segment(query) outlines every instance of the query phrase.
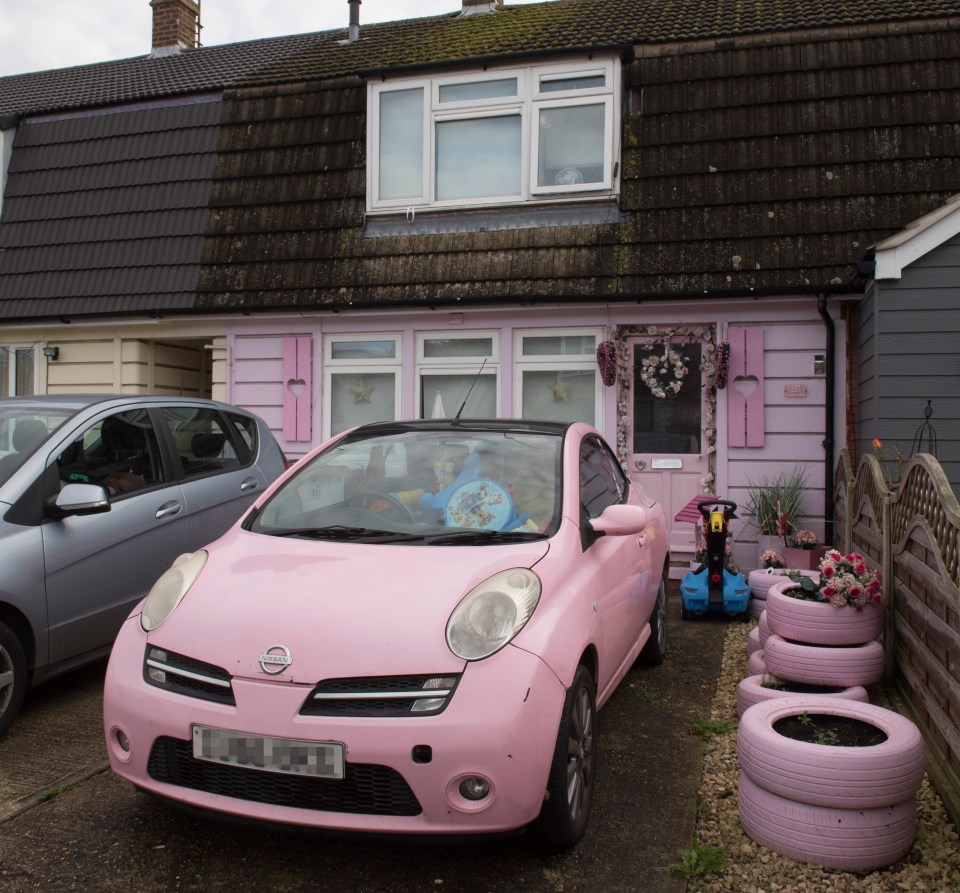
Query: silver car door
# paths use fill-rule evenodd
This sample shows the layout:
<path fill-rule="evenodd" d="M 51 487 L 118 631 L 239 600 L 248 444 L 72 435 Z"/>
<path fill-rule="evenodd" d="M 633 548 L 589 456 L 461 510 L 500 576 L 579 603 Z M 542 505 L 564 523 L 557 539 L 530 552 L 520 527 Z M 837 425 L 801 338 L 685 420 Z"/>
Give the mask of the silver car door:
<path fill-rule="evenodd" d="M 256 446 L 247 439 L 256 436 L 255 424 L 251 420 L 251 429 L 243 437 L 224 415 L 215 409 L 185 404 L 161 407 L 157 411 L 159 423 L 172 440 L 182 468 L 181 485 L 185 500 L 187 537 L 191 550 L 205 546 L 226 532 L 243 514 L 269 482 L 255 462 Z"/>
<path fill-rule="evenodd" d="M 42 524 L 49 624 L 50 662 L 60 662 L 110 645 L 125 617 L 178 555 L 188 550 L 183 490 L 162 463 L 157 436 L 146 410 L 132 410 L 98 419 L 53 460 L 61 483 L 84 482 L 103 485 L 110 496 L 110 512 L 47 520 Z"/>

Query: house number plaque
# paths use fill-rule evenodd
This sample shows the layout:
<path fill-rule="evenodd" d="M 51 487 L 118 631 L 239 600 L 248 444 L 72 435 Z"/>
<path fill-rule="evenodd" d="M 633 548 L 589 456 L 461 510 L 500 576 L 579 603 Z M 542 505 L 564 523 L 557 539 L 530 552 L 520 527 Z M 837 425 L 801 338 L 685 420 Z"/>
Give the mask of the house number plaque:
<path fill-rule="evenodd" d="M 661 458 L 661 459 L 652 459 L 652 469 L 683 469 L 683 462 L 680 458 L 672 459 Z"/>

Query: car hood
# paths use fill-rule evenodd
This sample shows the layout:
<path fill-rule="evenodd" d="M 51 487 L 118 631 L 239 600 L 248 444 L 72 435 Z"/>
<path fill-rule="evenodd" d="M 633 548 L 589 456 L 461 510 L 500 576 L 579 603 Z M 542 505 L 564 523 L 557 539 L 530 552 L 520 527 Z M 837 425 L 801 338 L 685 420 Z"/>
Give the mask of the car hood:
<path fill-rule="evenodd" d="M 174 613 L 149 636 L 151 644 L 221 667 L 234 676 L 312 684 L 324 678 L 460 671 L 464 662 L 451 653 L 445 641 L 445 626 L 452 611 L 466 593 L 493 573 L 512 567 L 532 567 L 546 555 L 550 545 L 545 541 L 469 547 L 355 544 L 272 537 L 235 528 L 209 548 L 209 560 L 200 576 Z M 269 677 L 260 666 L 260 655 L 277 644 L 288 648 L 293 662 L 283 672 Z"/>

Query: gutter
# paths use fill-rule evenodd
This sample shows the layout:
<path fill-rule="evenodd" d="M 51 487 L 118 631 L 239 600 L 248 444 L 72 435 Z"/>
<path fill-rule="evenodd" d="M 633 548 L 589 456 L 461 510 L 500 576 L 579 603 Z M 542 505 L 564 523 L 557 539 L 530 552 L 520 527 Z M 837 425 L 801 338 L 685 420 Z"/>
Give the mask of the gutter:
<path fill-rule="evenodd" d="M 833 459 L 835 440 L 835 347 L 836 335 L 834 322 L 827 309 L 827 293 L 821 292 L 818 296 L 818 311 L 824 322 L 827 338 L 825 372 L 825 437 L 823 443 L 825 456 L 824 465 L 825 492 L 824 497 L 824 542 L 833 544 L 835 523 L 833 497 L 834 485 L 834 466 Z"/>

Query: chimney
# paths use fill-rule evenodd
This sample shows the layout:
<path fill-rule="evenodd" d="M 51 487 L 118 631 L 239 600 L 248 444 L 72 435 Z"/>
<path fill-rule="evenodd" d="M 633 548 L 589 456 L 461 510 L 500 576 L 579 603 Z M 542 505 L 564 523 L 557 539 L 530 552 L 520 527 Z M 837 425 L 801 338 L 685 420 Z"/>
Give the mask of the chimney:
<path fill-rule="evenodd" d="M 362 0 L 348 0 L 349 6 L 349 21 L 348 44 L 358 40 L 360 35 L 360 12 L 359 10 Z"/>
<path fill-rule="evenodd" d="M 461 16 L 467 16 L 482 13 L 494 12 L 501 8 L 503 4 L 503 0 L 462 0 L 462 5 Z"/>
<path fill-rule="evenodd" d="M 150 5 L 153 9 L 152 48 L 152 55 L 157 56 L 174 54 L 183 49 L 197 47 L 199 43 L 199 28 L 200 7 L 198 0 L 150 0 Z"/>

